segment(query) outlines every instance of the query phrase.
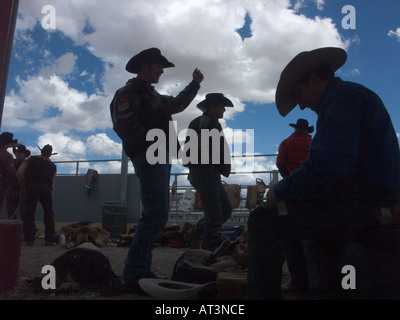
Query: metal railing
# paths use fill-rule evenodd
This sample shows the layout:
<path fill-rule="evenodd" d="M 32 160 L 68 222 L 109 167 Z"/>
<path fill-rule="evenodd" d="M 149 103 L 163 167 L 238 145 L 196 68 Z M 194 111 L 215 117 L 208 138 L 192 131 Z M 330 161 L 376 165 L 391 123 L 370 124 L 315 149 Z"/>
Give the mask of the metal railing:
<path fill-rule="evenodd" d="M 169 217 L 169 223 L 183 224 L 186 222 L 196 222 L 204 215 L 204 211 L 194 208 L 189 211 L 180 209 L 179 202 L 187 189 L 196 192 L 196 190 L 189 184 L 178 186 L 175 195 L 171 197 Z M 233 209 L 232 215 L 227 224 L 234 224 L 244 222 L 246 222 L 250 212 L 253 209 L 247 207 L 247 195 L 248 187 L 256 185 L 255 180 L 253 184 L 239 184 L 240 188 L 240 203 L 238 207 Z M 265 179 L 266 187 L 267 185 L 266 191 L 263 195 L 263 201 L 265 201 L 266 193 L 271 184 L 279 181 L 279 173 L 276 169 L 271 171 L 240 172 L 233 172 L 232 175 L 245 174 L 269 175 L 269 179 Z M 174 173 L 170 175 L 175 177 L 176 181 L 178 176 L 187 176 L 189 173 Z M 170 193 L 172 196 L 172 188 L 170 188 Z"/>
<path fill-rule="evenodd" d="M 64 164 L 75 163 L 75 175 L 78 176 L 79 174 L 80 164 L 83 163 L 98 163 L 117 162 L 122 162 L 122 159 L 104 159 L 100 160 L 70 160 L 54 161 L 52 162 L 56 164 Z M 70 175 L 68 172 L 66 175 Z M 61 173 L 56 173 L 59 174 Z"/>
<path fill-rule="evenodd" d="M 237 175 L 252 175 L 263 180 L 266 184 L 268 189 L 271 183 L 276 183 L 279 179 L 279 174 L 278 170 L 269 170 L 264 171 L 232 171 L 229 179 L 223 179 L 227 183 L 232 183 L 239 184 L 241 188 L 240 195 L 240 203 L 238 207 L 234 209 L 229 223 L 235 223 L 246 222 L 251 209 L 246 207 L 247 193 L 247 188 L 250 186 L 255 185 L 256 179 L 254 177 L 254 184 L 241 184 L 237 182 Z M 178 204 L 182 196 L 187 189 L 189 189 L 195 192 L 195 190 L 185 178 L 188 174 L 188 172 L 172 172 L 171 174 L 170 195 L 172 190 L 172 186 L 174 181 L 178 183 L 175 195 L 171 199 L 169 219 L 169 223 L 176 223 L 181 224 L 187 221 L 197 221 L 204 215 L 203 211 L 194 209 L 190 211 L 181 210 Z M 85 163 L 97 163 L 120 162 L 123 164 L 126 159 L 104 159 L 102 160 L 80 160 L 54 161 L 55 164 L 68 164 L 75 163 L 75 174 L 68 173 L 68 175 L 80 176 L 80 164 Z M 257 158 L 276 157 L 276 154 L 259 154 L 251 155 L 245 154 L 243 155 L 233 155 L 231 159 L 238 158 Z"/>
<path fill-rule="evenodd" d="M 80 168 L 80 164 L 85 163 L 99 163 L 118 162 L 122 162 L 124 158 L 119 158 L 121 159 L 105 159 L 83 160 L 56 160 L 52 162 L 56 164 L 75 164 L 74 175 L 78 176 L 80 173 L 79 174 Z M 251 155 L 247 154 L 243 154 L 241 155 L 232 155 L 231 157 L 232 159 L 237 158 L 247 158 L 268 157 L 275 157 L 278 155 L 276 154 L 253 154 Z M 260 173 L 258 172 L 245 172 L 239 171 L 241 172 L 231 172 L 231 174 L 237 174 L 235 173 L 246 174 Z M 71 175 L 71 173 L 59 173 L 58 171 L 58 174 L 69 175 Z"/>

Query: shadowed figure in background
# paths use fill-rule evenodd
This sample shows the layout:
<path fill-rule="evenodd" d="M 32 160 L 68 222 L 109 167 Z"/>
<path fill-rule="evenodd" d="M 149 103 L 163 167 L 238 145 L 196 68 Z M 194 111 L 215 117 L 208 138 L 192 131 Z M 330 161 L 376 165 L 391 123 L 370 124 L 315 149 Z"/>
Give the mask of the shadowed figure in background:
<path fill-rule="evenodd" d="M 7 132 L 3 132 L 0 136 L 0 211 L 2 207 L 4 202 L 10 190 L 14 184 L 16 171 L 14 165 L 14 161 L 13 156 L 6 150 L 16 144 L 18 141 L 17 139 L 13 139 L 13 133 Z"/>
<path fill-rule="evenodd" d="M 284 178 L 294 171 L 298 169 L 303 161 L 306 159 L 309 153 L 309 149 L 312 139 L 311 133 L 314 131 L 314 127 L 309 125 L 308 120 L 299 118 L 296 123 L 289 124 L 289 126 L 293 127 L 294 131 L 289 137 L 283 140 L 279 146 L 276 162 L 280 175 Z M 282 286 L 282 290 L 290 292 L 303 291 L 307 291 L 309 286 L 307 266 L 307 263 L 302 240 L 295 238 L 289 238 L 284 241 L 282 241 L 284 253 L 290 275 L 290 281 Z"/>
<path fill-rule="evenodd" d="M 230 218 L 233 209 L 224 186 L 221 181 L 221 175 L 229 177 L 231 171 L 230 154 L 229 147 L 225 138 L 219 119 L 222 119 L 227 107 L 233 107 L 232 102 L 221 93 L 208 93 L 205 100 L 199 102 L 198 107 L 204 113 L 193 120 L 189 125 L 184 150 L 189 153 L 187 156 L 190 161 L 183 165 L 189 167 L 189 172 L 188 179 L 191 184 L 199 193 L 202 206 L 204 211 L 202 245 L 204 250 L 214 251 L 222 242 L 219 232 L 223 224 Z M 197 152 L 197 156 L 193 155 Z"/>
<path fill-rule="evenodd" d="M 48 144 L 41 149 L 39 148 L 41 152 L 41 156 L 31 156 L 26 167 L 26 213 L 23 219 L 23 234 L 27 246 L 33 246 L 35 241 L 36 226 L 35 221 L 35 216 L 37 204 L 39 201 L 41 203 L 43 210 L 43 215 L 45 230 L 45 246 L 55 246 L 55 228 L 53 206 L 53 199 L 52 195 L 55 185 L 55 180 L 57 171 L 57 167 L 50 159 L 51 156 L 57 154 L 52 152 L 54 148 Z"/>
<path fill-rule="evenodd" d="M 14 164 L 16 171 L 16 178 L 14 184 L 9 192 L 7 199 L 7 211 L 9 219 L 17 219 L 17 211 L 19 208 L 20 217 L 22 221 L 25 215 L 26 209 L 26 198 L 25 185 L 22 185 L 21 181 L 18 177 L 18 172 L 21 166 L 27 165 L 28 159 L 31 153 L 24 145 L 19 145 L 13 148 L 13 152 L 15 156 Z"/>

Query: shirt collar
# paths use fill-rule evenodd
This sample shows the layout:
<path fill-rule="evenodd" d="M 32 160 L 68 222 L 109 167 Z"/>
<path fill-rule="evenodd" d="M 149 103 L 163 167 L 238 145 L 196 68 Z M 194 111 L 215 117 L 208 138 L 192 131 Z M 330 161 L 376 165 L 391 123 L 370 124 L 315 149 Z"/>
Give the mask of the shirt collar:
<path fill-rule="evenodd" d="M 146 81 L 142 79 L 138 78 L 133 78 L 128 80 L 128 84 L 130 82 L 134 84 L 136 84 L 134 83 L 142 85 L 151 93 L 153 93 L 155 89 L 154 90 L 154 86 L 153 86 Z"/>
<path fill-rule="evenodd" d="M 320 98 L 317 104 L 317 109 L 316 107 L 317 114 L 320 110 L 321 106 L 323 103 L 326 97 L 332 89 L 339 85 L 339 84 L 343 82 L 343 80 L 342 79 L 338 77 L 334 77 L 328 84 L 324 92 Z"/>

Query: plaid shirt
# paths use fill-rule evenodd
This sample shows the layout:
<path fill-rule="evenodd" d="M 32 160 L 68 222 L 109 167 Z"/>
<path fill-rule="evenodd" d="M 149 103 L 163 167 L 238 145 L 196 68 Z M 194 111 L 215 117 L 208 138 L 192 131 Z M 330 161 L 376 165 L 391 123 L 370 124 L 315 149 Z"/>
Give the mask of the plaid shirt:
<path fill-rule="evenodd" d="M 304 161 L 299 169 L 276 184 L 274 191 L 277 197 L 283 199 L 287 197 L 302 199 L 312 199 L 320 195 L 328 194 L 333 190 L 369 190 L 373 189 L 394 190 L 400 186 L 400 156 L 399 143 L 389 115 L 382 101 L 375 93 L 361 85 L 351 82 L 346 82 L 339 78 L 334 78 L 329 84 L 318 104 L 317 112 L 318 114 L 317 129 L 311 144 L 308 158 Z"/>

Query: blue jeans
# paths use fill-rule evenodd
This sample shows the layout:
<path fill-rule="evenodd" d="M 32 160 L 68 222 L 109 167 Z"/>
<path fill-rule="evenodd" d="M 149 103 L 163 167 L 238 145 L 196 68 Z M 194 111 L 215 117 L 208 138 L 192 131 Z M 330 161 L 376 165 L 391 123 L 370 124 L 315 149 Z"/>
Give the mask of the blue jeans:
<path fill-rule="evenodd" d="M 191 184 L 199 193 L 201 202 L 204 212 L 204 232 L 202 240 L 202 248 L 206 250 L 213 251 L 220 245 L 220 239 L 219 232 L 223 224 L 228 220 L 232 213 L 232 208 L 226 191 L 221 181 L 220 173 L 214 169 L 206 167 L 191 167 L 188 179 Z"/>
<path fill-rule="evenodd" d="M 45 229 L 45 241 L 53 242 L 55 234 L 55 228 L 53 207 L 52 190 L 51 185 L 47 182 L 32 182 L 27 184 L 26 191 L 26 211 L 23 217 L 23 232 L 25 241 L 29 242 L 33 242 L 35 239 L 36 228 L 35 221 L 35 215 L 38 201 L 42 206 L 43 210 L 43 214 Z"/>
<path fill-rule="evenodd" d="M 303 243 L 307 240 L 303 240 L 296 238 L 289 238 L 285 239 L 282 239 L 282 243 L 284 255 L 290 275 L 290 281 L 296 288 L 303 289 L 308 289 L 309 285 L 307 263 L 304 244 Z"/>
<path fill-rule="evenodd" d="M 248 221 L 248 241 L 249 257 L 246 299 L 262 300 L 267 299 L 281 299 L 282 266 L 284 261 L 282 241 L 290 239 L 307 240 L 310 253 L 311 263 L 316 272 L 315 286 L 320 297 L 338 298 L 343 292 L 341 285 L 342 276 L 341 272 L 343 255 L 347 241 L 351 235 L 368 227 L 376 226 L 376 221 L 368 213 L 372 210 L 365 202 L 355 200 L 343 201 L 336 199 L 318 202 L 306 202 L 298 201 L 287 204 L 289 215 L 278 216 L 278 210 L 268 207 L 265 203 L 259 206 L 251 212 Z"/>
<path fill-rule="evenodd" d="M 169 190 L 171 165 L 169 163 L 165 164 L 158 164 L 150 165 L 146 159 L 146 153 L 144 152 L 132 159 L 136 174 L 139 178 L 141 198 L 143 209 L 125 261 L 125 268 L 123 274 L 124 282 L 135 282 L 144 277 L 151 270 L 153 245 L 158 235 L 164 228 L 168 220 L 170 195 Z"/>

